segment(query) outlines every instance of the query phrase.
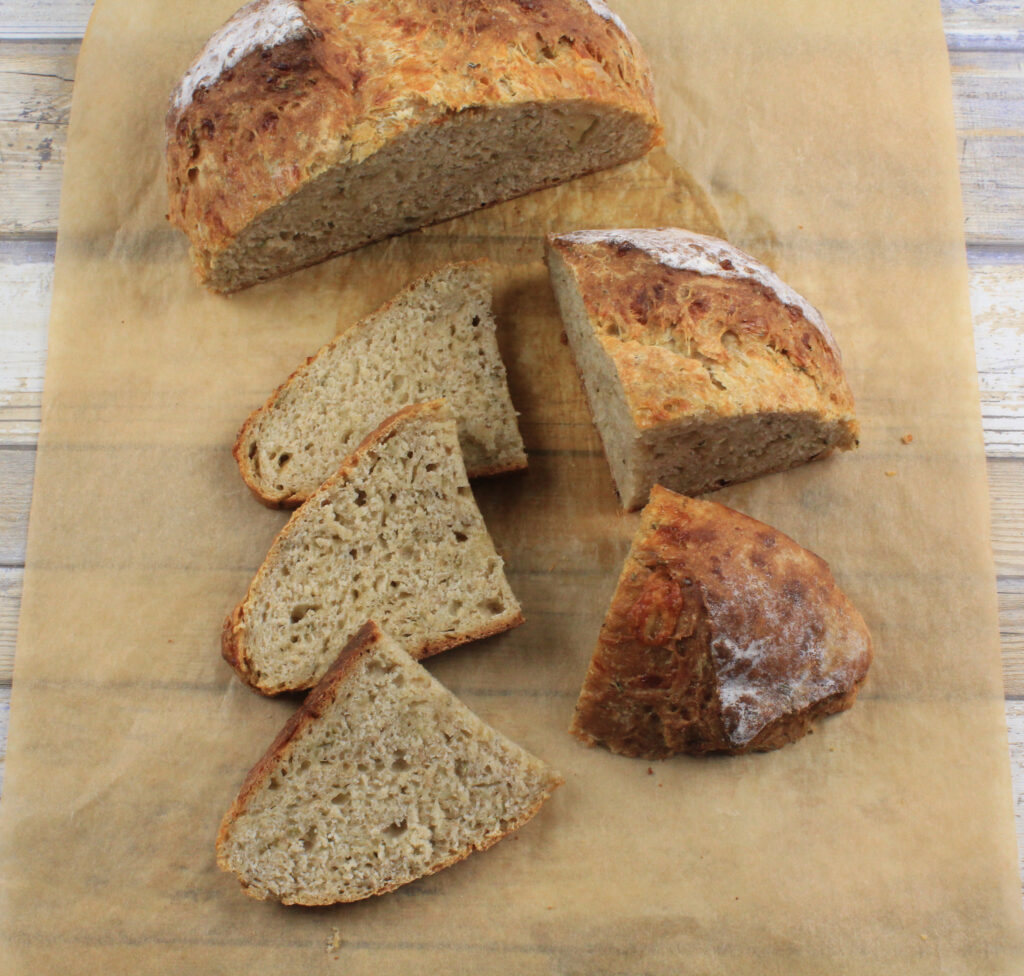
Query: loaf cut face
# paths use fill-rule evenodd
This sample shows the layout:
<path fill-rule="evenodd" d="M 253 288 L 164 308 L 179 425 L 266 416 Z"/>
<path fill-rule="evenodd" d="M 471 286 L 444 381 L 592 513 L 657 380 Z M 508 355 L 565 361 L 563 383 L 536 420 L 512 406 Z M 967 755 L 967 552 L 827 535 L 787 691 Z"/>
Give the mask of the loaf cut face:
<path fill-rule="evenodd" d="M 320 905 L 353 901 L 383 893 L 430 874 L 489 847 L 531 819 L 562 779 L 545 764 L 486 724 L 371 622 L 358 632 L 248 776 L 223 821 L 217 839 L 218 865 L 237 876 L 248 896 L 291 904 Z"/>
<path fill-rule="evenodd" d="M 233 450 L 244 481 L 264 503 L 277 507 L 294 507 L 309 497 L 379 423 L 405 405 L 445 397 L 457 420 L 462 453 L 470 478 L 526 468 L 527 461 L 498 347 L 486 262 L 447 265 L 409 285 L 381 308 L 325 346 L 274 392 L 265 405 L 247 418 Z"/>
<path fill-rule="evenodd" d="M 405 408 L 383 423 L 295 513 L 275 541 L 244 598 L 224 623 L 222 653 L 242 679 L 266 695 L 312 687 L 326 671 L 340 646 L 368 619 L 376 620 L 417 659 L 516 626 L 524 620 L 468 484 L 452 414 L 442 399 Z"/>
<path fill-rule="evenodd" d="M 741 753 L 774 749 L 805 735 L 814 719 L 850 708 L 866 676 L 872 657 L 871 639 L 862 617 L 837 586 L 825 562 L 770 526 L 713 502 L 691 499 L 655 486 L 623 569 L 577 704 L 571 731 L 587 744 L 599 744 L 626 756 L 662 758 L 679 753 Z"/>
<path fill-rule="evenodd" d="M 173 94 L 167 118 L 167 172 L 171 223 L 189 235 L 193 263 L 201 281 L 217 292 L 231 292 L 296 270 L 343 252 L 641 156 L 661 139 L 648 64 L 634 37 L 601 0 L 346 0 L 257 0 L 243 8 L 210 39 Z"/>
<path fill-rule="evenodd" d="M 674 228 L 583 231 L 548 237 L 547 260 L 563 323 L 623 508 L 631 511 L 644 505 L 654 483 L 694 496 L 856 447 L 858 435 L 853 398 L 844 374 L 839 349 L 819 313 L 764 265 L 723 241 Z"/>

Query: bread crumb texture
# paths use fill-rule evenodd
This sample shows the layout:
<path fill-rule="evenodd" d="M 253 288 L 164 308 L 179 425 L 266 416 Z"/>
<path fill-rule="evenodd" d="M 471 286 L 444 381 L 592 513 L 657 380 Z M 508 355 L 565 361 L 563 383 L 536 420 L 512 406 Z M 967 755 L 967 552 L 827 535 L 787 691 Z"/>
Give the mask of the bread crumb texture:
<path fill-rule="evenodd" d="M 861 616 L 837 586 L 826 563 L 773 528 L 716 503 L 691 499 L 656 486 L 627 557 L 576 707 L 572 732 L 588 744 L 601 744 L 622 755 L 663 758 L 676 753 L 744 752 L 774 749 L 808 733 L 812 720 L 850 707 L 866 677 L 872 655 L 871 638 Z"/>
<path fill-rule="evenodd" d="M 655 483 L 692 496 L 856 447 L 858 435 L 853 398 L 844 375 L 838 346 L 819 313 L 764 265 L 725 242 L 674 228 L 575 232 L 548 236 L 548 267 L 566 331 L 623 507 L 633 510 L 645 504 Z"/>
<path fill-rule="evenodd" d="M 489 272 L 486 262 L 446 265 L 408 285 L 381 308 L 322 348 L 273 393 L 266 404 L 247 419 L 233 448 L 243 479 L 262 501 L 273 506 L 295 507 L 311 495 L 378 424 L 406 405 L 444 397 L 456 417 L 460 445 L 469 477 L 500 473 L 525 468 L 527 461 L 497 342 L 496 323 L 492 313 Z"/>
<path fill-rule="evenodd" d="M 562 780 L 548 766 L 484 723 L 393 641 L 370 623 L 358 633 L 249 775 L 223 821 L 217 839 L 218 865 L 237 876 L 249 896 L 291 904 L 318 905 L 353 901 L 380 894 L 441 869 L 490 846 L 529 820 Z M 336 932 L 327 948 L 336 948 L 341 941 Z"/>
<path fill-rule="evenodd" d="M 423 657 L 467 641 L 503 631 L 522 622 L 522 614 L 471 492 L 460 453 L 455 422 L 444 400 L 406 407 L 379 427 L 342 466 L 296 513 L 278 536 L 243 600 L 224 624 L 223 654 L 245 681 L 269 694 L 312 687 L 323 675 L 341 647 L 368 618 L 379 621 L 414 657 Z"/>
<path fill-rule="evenodd" d="M 256 0 L 216 33 L 194 62 L 173 97 L 167 117 L 167 171 L 170 222 L 189 236 L 193 263 L 200 280 L 216 291 L 232 291 L 290 272 L 363 245 L 636 158 L 661 140 L 649 67 L 635 39 L 600 0 L 304 0 Z"/>

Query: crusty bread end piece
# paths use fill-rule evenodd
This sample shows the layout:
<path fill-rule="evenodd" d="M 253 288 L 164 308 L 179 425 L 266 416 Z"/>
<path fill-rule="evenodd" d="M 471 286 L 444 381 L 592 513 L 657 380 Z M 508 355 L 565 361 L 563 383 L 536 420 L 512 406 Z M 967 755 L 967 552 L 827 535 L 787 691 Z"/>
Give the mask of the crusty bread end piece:
<path fill-rule="evenodd" d="M 778 748 L 805 735 L 814 719 L 851 707 L 865 678 L 872 658 L 871 638 L 862 617 L 837 586 L 826 563 L 774 528 L 716 503 L 690 499 L 655 485 L 618 583 L 576 707 L 571 731 L 587 744 L 601 744 L 620 754 L 660 759 L 676 753 L 741 753 Z"/>
<path fill-rule="evenodd" d="M 693 496 L 821 458 L 857 446 L 858 424 L 837 345 L 819 313 L 764 265 L 723 241 L 674 228 L 584 231 L 548 236 L 547 259 L 564 326 L 623 508 L 631 511 L 644 505 L 654 483 Z"/>
<path fill-rule="evenodd" d="M 446 265 L 410 284 L 379 309 L 341 334 L 293 373 L 243 425 L 233 451 L 244 481 L 262 502 L 275 507 L 295 507 L 311 495 L 377 425 L 404 405 L 444 397 L 457 418 L 460 443 L 469 478 L 525 469 L 527 462 L 497 343 L 496 324 L 491 308 L 490 272 L 486 261 Z"/>
<path fill-rule="evenodd" d="M 314 686 L 333 661 L 333 651 L 369 619 L 378 620 L 414 657 L 421 658 L 472 640 L 492 635 L 522 623 L 522 614 L 474 499 L 460 453 L 454 418 L 443 399 L 403 408 L 382 424 L 295 513 L 276 539 L 243 600 L 228 617 L 222 635 L 222 653 L 243 680 L 267 695 Z"/>
<path fill-rule="evenodd" d="M 545 764 L 487 725 L 371 622 L 359 630 L 248 776 L 222 823 L 217 839 L 218 866 L 236 875 L 248 896 L 291 904 L 322 905 L 376 896 L 442 869 L 492 845 L 529 821 L 562 780 Z"/>

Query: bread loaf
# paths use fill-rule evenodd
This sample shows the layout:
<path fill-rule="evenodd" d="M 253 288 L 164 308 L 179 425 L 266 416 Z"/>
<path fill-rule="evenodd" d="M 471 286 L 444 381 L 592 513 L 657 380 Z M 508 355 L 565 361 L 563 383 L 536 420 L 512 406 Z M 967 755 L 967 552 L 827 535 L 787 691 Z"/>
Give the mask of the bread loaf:
<path fill-rule="evenodd" d="M 647 63 L 635 39 L 601 0 L 254 0 L 212 36 L 173 94 L 166 122 L 169 220 L 188 235 L 198 277 L 214 291 L 231 292 L 296 270 L 369 243 L 639 157 L 661 139 Z"/>
<path fill-rule="evenodd" d="M 714 502 L 692 500 L 655 485 L 618 582 L 576 709 L 571 731 L 588 744 L 600 744 L 621 755 L 663 758 L 676 753 L 741 752 L 771 750 L 804 736 L 814 719 L 849 708 L 866 677 L 872 654 L 870 636 L 861 616 L 837 586 L 826 563 L 775 529 Z"/>
<path fill-rule="evenodd" d="M 552 282 L 568 337 L 622 505 L 630 511 L 643 505 L 655 483 L 692 496 L 856 447 L 858 434 L 853 399 L 843 371 L 839 349 L 819 313 L 769 269 L 724 241 L 671 228 L 654 230 L 595 230 L 548 236 L 547 256 Z"/>
<path fill-rule="evenodd" d="M 524 620 L 469 487 L 451 412 L 442 400 L 406 407 L 383 423 L 295 513 L 276 539 L 243 600 L 224 623 L 222 653 L 243 680 L 265 694 L 311 688 L 327 670 L 339 648 L 368 619 L 375 619 L 417 659 L 516 626 Z"/>
<path fill-rule="evenodd" d="M 246 893 L 256 899 L 275 899 L 287 904 L 318 905 L 353 901 L 383 893 L 448 866 L 490 846 L 529 820 L 562 780 L 545 764 L 488 726 L 371 622 L 359 631 L 250 773 L 223 821 L 217 839 L 218 864 L 238 877 Z"/>
<path fill-rule="evenodd" d="M 497 343 L 486 263 L 479 263 L 447 265 L 409 285 L 384 306 L 325 346 L 276 390 L 265 405 L 247 418 L 233 450 L 244 481 L 262 501 L 272 506 L 293 507 L 307 499 L 376 425 L 405 405 L 445 397 L 456 418 L 463 457 L 470 478 L 525 468 L 527 463 Z"/>

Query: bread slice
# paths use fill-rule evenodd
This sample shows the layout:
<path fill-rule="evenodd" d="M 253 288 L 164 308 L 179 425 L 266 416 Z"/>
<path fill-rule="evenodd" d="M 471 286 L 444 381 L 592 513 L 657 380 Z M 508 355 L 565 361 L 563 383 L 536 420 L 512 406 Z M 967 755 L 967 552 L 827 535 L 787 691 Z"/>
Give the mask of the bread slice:
<path fill-rule="evenodd" d="M 549 236 L 547 255 L 551 278 L 567 334 L 623 507 L 630 510 L 642 507 L 655 483 L 694 496 L 856 447 L 858 434 L 853 398 L 843 372 L 839 349 L 819 313 L 765 266 L 725 242 L 674 228 L 654 230 L 596 230 Z"/>
<path fill-rule="evenodd" d="M 527 462 L 496 339 L 496 324 L 491 310 L 490 277 L 486 262 L 446 265 L 410 284 L 381 308 L 340 335 L 299 368 L 242 427 L 233 451 L 244 481 L 264 503 L 277 507 L 295 507 L 307 498 L 381 421 L 405 405 L 444 397 L 457 418 L 461 448 L 469 478 L 526 468 Z"/>
<path fill-rule="evenodd" d="M 492 845 L 531 819 L 562 780 L 545 764 L 487 725 L 371 622 L 354 637 L 248 776 L 222 823 L 217 840 L 218 865 L 238 877 L 246 894 L 261 900 L 271 898 L 287 904 L 320 905 L 353 901 L 381 894 L 442 869 Z"/>
<path fill-rule="evenodd" d="M 214 33 L 173 94 L 166 121 L 169 220 L 190 238 L 193 265 L 201 281 L 215 291 L 230 292 L 288 273 L 354 248 L 640 157 L 661 140 L 649 67 L 636 39 L 602 0 L 457 0 L 347 0 L 343 3 L 255 0 Z"/>
<path fill-rule="evenodd" d="M 802 737 L 816 718 L 850 708 L 866 676 L 872 655 L 870 635 L 861 616 L 837 586 L 826 563 L 772 527 L 713 502 L 690 499 L 656 485 L 645 508 L 613 598 L 577 704 L 571 731 L 587 744 L 601 744 L 622 755 L 661 758 L 677 753 L 742 752 L 771 750 Z"/>
<path fill-rule="evenodd" d="M 328 669 L 338 649 L 368 619 L 378 620 L 414 657 L 421 658 L 471 640 L 501 632 L 522 622 L 522 615 L 469 487 L 458 445 L 455 422 L 444 400 L 406 407 L 384 422 L 294 514 L 275 541 L 244 598 L 224 623 L 222 652 L 243 680 L 267 695 L 312 687 Z"/>

